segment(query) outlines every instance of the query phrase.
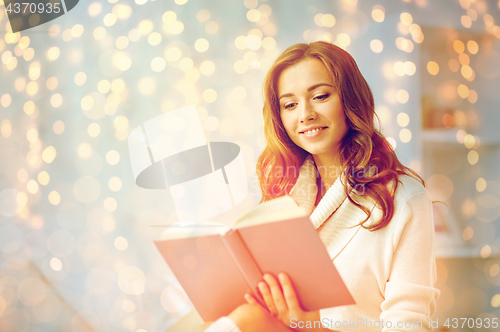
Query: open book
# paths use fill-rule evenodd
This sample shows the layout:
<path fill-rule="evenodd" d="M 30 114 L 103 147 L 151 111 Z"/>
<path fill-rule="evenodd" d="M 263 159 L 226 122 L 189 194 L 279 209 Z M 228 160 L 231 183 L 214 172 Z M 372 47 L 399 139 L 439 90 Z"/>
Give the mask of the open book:
<path fill-rule="evenodd" d="M 307 311 L 312 311 L 335 306 L 353 304 L 354 301 L 346 287 L 304 210 L 298 206 L 291 197 L 286 196 L 256 206 L 233 223 L 232 228 L 222 225 L 200 223 L 182 227 L 178 226 L 169 228 L 164 235 L 162 240 L 154 242 L 202 318 L 206 321 L 212 321 L 228 314 L 238 306 L 245 303 L 244 294 L 249 292 L 262 301 L 257 286 L 264 273 L 271 273 L 276 276 L 281 272 L 287 273 L 293 284 L 302 308 Z"/>

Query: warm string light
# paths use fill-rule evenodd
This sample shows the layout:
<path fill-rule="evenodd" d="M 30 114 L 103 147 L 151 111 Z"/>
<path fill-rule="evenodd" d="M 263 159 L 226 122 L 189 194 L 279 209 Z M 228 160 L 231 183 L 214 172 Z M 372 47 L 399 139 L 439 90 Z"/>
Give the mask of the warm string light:
<path fill-rule="evenodd" d="M 0 140 L 14 147 L 20 154 L 10 158 L 8 170 L 13 176 L 11 189 L 1 191 L 2 199 L 13 203 L 1 213 L 26 221 L 31 255 L 42 255 L 46 274 L 53 280 L 63 280 L 72 272 L 86 272 L 85 283 L 89 298 L 115 297 L 114 284 L 118 285 L 117 306 L 109 306 L 120 319 L 117 329 L 125 327 L 138 332 L 150 331 L 128 316 L 143 307 L 136 296 L 148 293 L 148 282 L 156 276 L 140 266 L 135 254 L 136 237 L 122 234 L 124 215 L 119 211 L 137 202 L 143 203 L 147 212 L 130 214 L 145 224 L 153 220 L 165 220 L 151 202 L 144 202 L 140 194 L 129 194 L 132 186 L 127 179 L 127 155 L 124 148 L 130 129 L 161 111 L 166 112 L 192 102 L 196 104 L 204 128 L 208 133 L 232 138 L 253 137 L 259 134 L 259 121 L 253 112 L 260 97 L 257 87 L 263 75 L 283 48 L 283 26 L 272 2 L 252 0 L 239 1 L 242 17 L 241 29 L 234 29 L 229 52 L 220 52 L 220 37 L 228 33 L 228 24 L 214 8 L 198 8 L 188 16 L 187 11 L 195 2 L 177 0 L 163 13 L 143 15 L 142 10 L 159 6 L 157 1 L 137 0 L 129 5 L 110 0 L 106 2 L 94 1 L 85 5 L 89 21 L 72 25 L 56 21 L 47 24 L 49 32 L 43 46 L 29 33 L 7 33 L 0 43 L 2 70 L 11 80 L 9 87 L 0 97 L 0 105 L 8 111 L 16 109 L 16 115 L 0 119 Z M 398 22 L 392 27 L 393 9 L 379 3 L 365 10 L 358 1 L 344 0 L 338 6 L 345 12 L 330 10 L 319 3 L 303 7 L 309 21 L 303 34 L 306 41 L 326 40 L 346 49 L 363 39 L 354 26 L 347 25 L 349 15 L 362 14 L 375 25 L 397 30 L 399 34 L 393 41 L 377 34 L 365 41 L 373 56 L 397 55 L 383 72 L 386 79 L 404 82 L 416 79 L 420 70 L 438 79 L 448 71 L 458 74 L 464 81 L 445 86 L 442 91 L 472 105 L 480 99 L 472 84 L 478 74 L 472 59 L 483 51 L 477 39 L 457 39 L 452 46 L 455 54 L 444 62 L 432 58 L 420 65 L 408 57 L 427 41 L 415 13 L 404 11 L 396 14 Z M 418 97 L 412 89 L 399 85 L 383 91 L 387 106 L 379 105 L 377 111 L 383 126 L 392 130 L 387 139 L 393 149 L 400 149 L 419 138 L 414 113 L 406 110 Z M 21 280 L 17 288 L 0 278 L 0 289 L 7 289 L 20 305 L 29 307 L 37 321 L 50 323 L 60 319 L 57 313 L 58 303 L 48 286 L 32 280 Z M 476 1 L 460 0 L 463 16 L 456 18 L 465 29 L 484 23 L 487 32 L 500 39 L 500 30 L 493 16 L 480 10 Z M 155 295 L 161 298 L 162 309 L 173 315 L 187 312 L 187 300 L 176 283 L 165 285 L 163 279 Z M 481 163 L 479 138 L 461 129 L 456 132 L 456 139 L 467 152 L 464 163 L 477 168 Z M 497 204 L 488 197 L 466 199 L 460 208 L 464 216 L 482 218 L 485 223 L 492 222 L 494 211 L 481 215 L 484 204 Z M 436 174 L 428 179 L 429 187 L 440 189 L 440 199 L 448 200 L 455 191 L 450 165 L 448 174 Z M 455 130 L 468 122 L 469 112 L 457 111 L 442 117 L 443 127 Z M 495 181 L 479 177 L 474 185 L 478 193 L 494 196 Z M 475 243 L 483 260 L 495 254 L 493 244 Z M 479 228 L 468 226 L 462 232 L 463 241 L 472 241 L 480 237 Z M 259 145 L 247 142 L 242 144 L 250 159 L 255 159 Z M 23 228 L 9 225 L 16 241 L 24 240 Z M 498 264 L 490 267 L 485 273 L 492 277 L 500 274 Z M 499 294 L 491 295 L 491 307 L 500 307 Z M 49 244 L 37 254 L 36 241 Z M 408 1 L 421 7 L 425 7 L 426 1 Z M 134 231 L 151 235 L 139 225 Z M 23 261 L 21 256 L 10 259 L 6 262 Z M 0 292 L 0 305 L 8 296 Z M 0 24 L 6 24 L 5 14 L 0 20 Z M 98 310 L 90 306 L 84 310 Z"/>

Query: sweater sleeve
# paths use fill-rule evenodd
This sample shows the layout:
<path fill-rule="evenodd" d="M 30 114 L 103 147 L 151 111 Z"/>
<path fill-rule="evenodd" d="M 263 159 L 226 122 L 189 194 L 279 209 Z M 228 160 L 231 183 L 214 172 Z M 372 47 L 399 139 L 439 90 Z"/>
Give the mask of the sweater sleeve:
<path fill-rule="evenodd" d="M 216 321 L 207 328 L 204 332 L 241 332 L 241 331 L 238 327 L 229 317 L 223 316 Z"/>
<path fill-rule="evenodd" d="M 383 332 L 390 331 L 433 331 L 429 326 L 429 319 L 435 310 L 437 298 L 441 292 L 433 287 L 437 276 L 435 257 L 435 240 L 432 204 L 427 191 L 420 191 L 407 198 L 397 216 L 397 226 L 395 230 L 393 241 L 393 247 L 394 253 L 389 278 L 386 284 L 384 295 L 385 299 L 381 304 L 382 313 L 379 318 L 384 321 Z"/>

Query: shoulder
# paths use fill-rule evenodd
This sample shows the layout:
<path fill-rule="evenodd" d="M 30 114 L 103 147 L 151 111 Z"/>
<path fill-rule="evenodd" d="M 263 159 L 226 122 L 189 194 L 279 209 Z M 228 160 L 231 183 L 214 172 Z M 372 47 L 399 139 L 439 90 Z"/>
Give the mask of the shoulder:
<path fill-rule="evenodd" d="M 404 231 L 408 231 L 418 237 L 416 234 L 421 233 L 429 235 L 434 231 L 432 204 L 429 193 L 419 180 L 407 175 L 402 175 L 398 177 L 399 182 L 394 199 L 394 215 L 391 223 L 394 230 L 394 244 L 398 243 Z"/>
<path fill-rule="evenodd" d="M 400 204 L 405 202 L 409 204 L 410 203 L 420 198 L 421 199 L 430 198 L 429 192 L 427 190 L 421 182 L 413 177 L 408 175 L 398 175 L 398 184 L 397 189 L 394 196 L 395 202 Z"/>
<path fill-rule="evenodd" d="M 399 175 L 396 191 L 393 198 L 395 215 L 400 209 L 408 209 L 412 202 L 429 199 L 430 201 L 430 194 L 421 182 L 413 177 L 408 175 Z M 375 210 L 380 210 L 380 206 L 376 204 L 372 197 L 368 197 L 361 195 L 363 196 L 357 196 L 356 201 L 368 207 L 375 205 Z M 388 189 L 392 192 L 395 182 L 392 182 L 386 185 Z M 380 216 L 383 214 L 379 211 Z"/>
<path fill-rule="evenodd" d="M 398 177 L 397 188 L 392 199 L 395 205 L 395 209 L 402 204 L 419 196 L 430 196 L 427 190 L 421 182 L 413 177 L 405 174 L 400 174 Z M 365 195 L 363 191 L 358 191 L 353 188 L 353 192 L 357 195 L 351 195 L 351 198 L 357 203 L 371 209 L 373 208 L 377 209 L 381 209 L 380 205 L 376 203 L 375 198 L 369 195 Z M 392 193 L 393 189 L 395 185 L 395 181 L 392 181 L 384 185 Z"/>

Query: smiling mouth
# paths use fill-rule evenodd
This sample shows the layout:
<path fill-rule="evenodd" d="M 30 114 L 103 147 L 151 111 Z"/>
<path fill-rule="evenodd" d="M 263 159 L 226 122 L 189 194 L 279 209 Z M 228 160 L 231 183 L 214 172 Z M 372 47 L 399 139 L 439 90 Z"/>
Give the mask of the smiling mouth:
<path fill-rule="evenodd" d="M 326 127 L 318 127 L 320 128 L 316 128 L 311 130 L 301 132 L 298 134 L 313 134 L 318 132 L 322 130 L 328 128 Z"/>

